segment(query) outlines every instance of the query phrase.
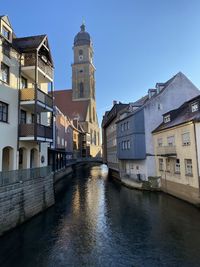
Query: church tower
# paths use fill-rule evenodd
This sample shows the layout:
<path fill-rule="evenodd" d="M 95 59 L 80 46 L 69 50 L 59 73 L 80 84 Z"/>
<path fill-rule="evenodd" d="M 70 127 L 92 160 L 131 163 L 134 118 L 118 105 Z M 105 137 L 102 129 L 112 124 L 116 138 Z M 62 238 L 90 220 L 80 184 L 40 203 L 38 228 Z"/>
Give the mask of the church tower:
<path fill-rule="evenodd" d="M 74 61 L 72 65 L 72 101 L 80 105 L 87 105 L 87 114 L 84 120 L 80 122 L 84 130 L 89 134 L 90 138 L 90 156 L 99 156 L 101 152 L 100 136 L 100 132 L 96 110 L 95 87 L 95 67 L 93 63 L 93 47 L 90 35 L 85 29 L 85 24 L 83 23 L 80 28 L 80 32 L 75 36 L 73 49 L 74 55 Z"/>
<path fill-rule="evenodd" d="M 72 65 L 72 80 L 73 100 L 95 100 L 95 80 L 94 76 L 95 72 L 95 68 L 93 64 L 93 48 L 91 39 L 89 33 L 85 31 L 85 26 L 83 23 L 81 26 L 81 31 L 75 36 L 74 41 L 74 48 L 73 46 L 74 54 L 74 62 Z"/>

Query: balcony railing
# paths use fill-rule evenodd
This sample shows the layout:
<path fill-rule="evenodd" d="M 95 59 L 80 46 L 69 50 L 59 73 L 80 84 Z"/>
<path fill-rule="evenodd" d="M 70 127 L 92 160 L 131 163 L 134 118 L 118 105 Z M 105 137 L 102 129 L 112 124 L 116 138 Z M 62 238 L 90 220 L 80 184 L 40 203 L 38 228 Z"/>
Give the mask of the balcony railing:
<path fill-rule="evenodd" d="M 177 152 L 176 151 L 176 146 L 161 146 L 157 147 L 157 155 L 164 156 L 176 156 Z"/>
<path fill-rule="evenodd" d="M 4 171 L 0 172 L 0 186 L 2 186 L 16 183 L 23 182 L 28 180 L 40 178 L 48 176 L 51 172 L 52 171 L 52 167 L 51 166 L 48 166 L 44 167 L 28 169 L 25 169 L 9 171 Z"/>
<path fill-rule="evenodd" d="M 51 127 L 46 126 L 38 124 L 35 126 L 35 124 L 20 124 L 19 131 L 19 137 L 36 137 L 36 141 L 39 138 L 52 139 L 53 137 L 53 132 Z M 34 128 L 36 127 L 36 129 Z"/>
<path fill-rule="evenodd" d="M 35 100 L 39 101 L 44 104 L 52 108 L 53 106 L 53 101 L 52 97 L 39 89 L 37 89 L 37 99 L 35 99 L 35 89 L 33 88 L 25 88 L 20 90 L 20 100 L 23 101 L 35 101 Z"/>
<path fill-rule="evenodd" d="M 51 67 L 49 62 L 44 62 L 39 56 L 38 58 L 38 67 L 47 75 L 52 79 L 53 79 L 53 68 Z M 36 54 L 34 53 L 27 53 L 29 54 L 25 54 L 24 59 L 24 66 L 34 66 L 35 68 L 36 60 Z"/>

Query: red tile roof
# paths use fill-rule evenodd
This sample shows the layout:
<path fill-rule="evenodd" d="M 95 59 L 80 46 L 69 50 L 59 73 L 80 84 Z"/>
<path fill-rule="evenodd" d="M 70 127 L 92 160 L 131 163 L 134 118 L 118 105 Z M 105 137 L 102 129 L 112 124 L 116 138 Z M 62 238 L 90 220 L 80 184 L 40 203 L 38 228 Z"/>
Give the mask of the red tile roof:
<path fill-rule="evenodd" d="M 61 110 L 63 114 L 67 116 L 71 119 L 77 118 L 78 117 L 80 122 L 85 121 L 86 119 L 87 112 L 89 103 L 89 100 L 76 101 L 72 101 L 72 92 L 71 88 L 70 90 L 65 89 L 67 90 L 54 91 L 53 93 L 54 95 L 54 105 L 55 105 Z"/>

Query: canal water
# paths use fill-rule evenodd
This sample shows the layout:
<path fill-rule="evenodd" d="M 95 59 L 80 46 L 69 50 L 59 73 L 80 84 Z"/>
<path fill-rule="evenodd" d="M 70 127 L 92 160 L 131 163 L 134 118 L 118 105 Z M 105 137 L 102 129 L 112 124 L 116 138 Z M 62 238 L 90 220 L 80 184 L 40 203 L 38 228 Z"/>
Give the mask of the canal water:
<path fill-rule="evenodd" d="M 63 190 L 56 199 L 56 205 L 20 227 L 0 238 L 0 267 L 47 267 L 86 266 L 119 267 L 117 266 L 144 267 L 164 266 L 200 267 L 200 211 L 194 207 L 182 201 L 161 193 L 145 192 L 131 190 L 121 186 L 107 177 L 107 168 L 102 165 L 97 167 L 86 167 L 78 169 L 70 184 L 62 184 Z"/>

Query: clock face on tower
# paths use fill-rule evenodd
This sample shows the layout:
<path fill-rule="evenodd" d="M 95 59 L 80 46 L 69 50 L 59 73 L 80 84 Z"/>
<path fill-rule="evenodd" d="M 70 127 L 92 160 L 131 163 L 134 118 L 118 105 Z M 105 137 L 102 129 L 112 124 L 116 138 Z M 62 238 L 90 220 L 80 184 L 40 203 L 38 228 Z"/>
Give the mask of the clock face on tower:
<path fill-rule="evenodd" d="M 79 55 L 79 60 L 82 61 L 83 59 L 83 55 Z"/>

